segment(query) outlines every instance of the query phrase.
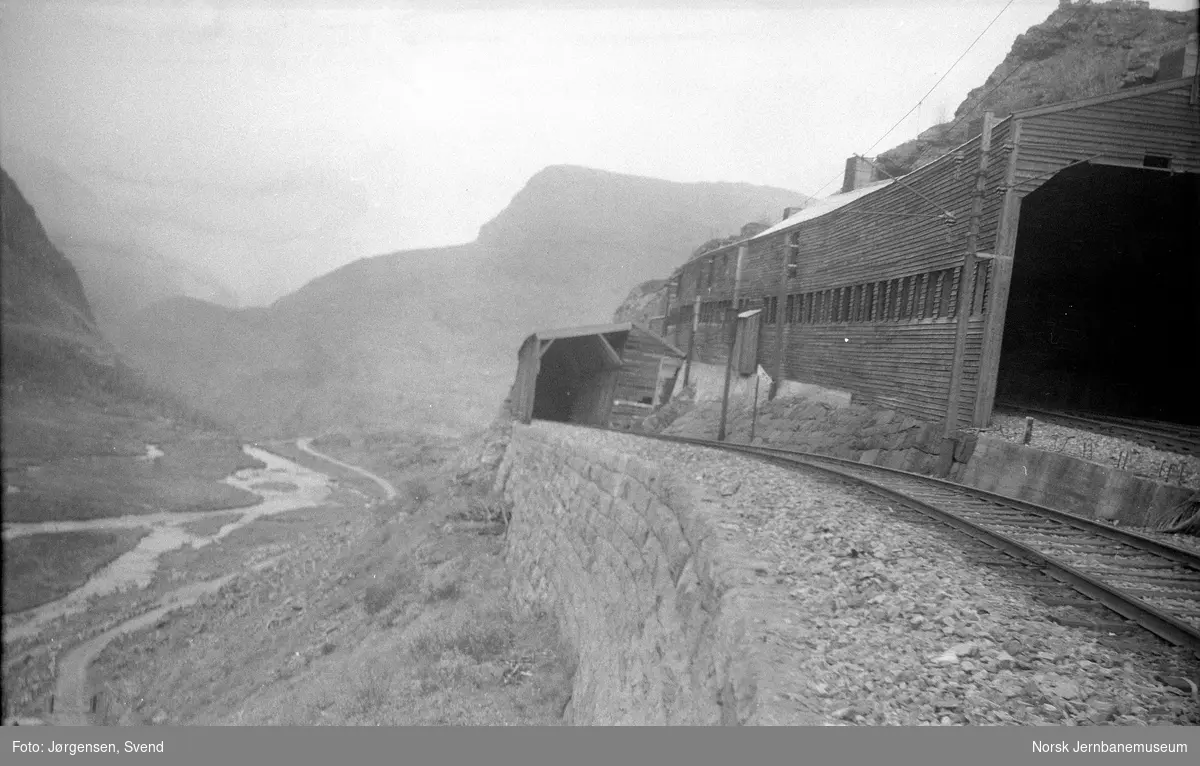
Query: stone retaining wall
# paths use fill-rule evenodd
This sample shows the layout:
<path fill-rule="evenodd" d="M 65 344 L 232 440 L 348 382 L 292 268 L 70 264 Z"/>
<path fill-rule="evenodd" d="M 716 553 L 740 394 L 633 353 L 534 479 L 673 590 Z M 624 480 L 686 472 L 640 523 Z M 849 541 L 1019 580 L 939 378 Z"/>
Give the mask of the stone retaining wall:
<path fill-rule="evenodd" d="M 515 425 L 495 485 L 512 505 L 507 552 L 514 597 L 524 609 L 543 609 L 557 615 L 562 633 L 576 652 L 577 666 L 566 721 L 578 725 L 737 725 L 749 722 L 757 706 L 754 659 L 746 644 L 746 608 L 740 597 L 738 573 L 724 562 L 749 560 L 748 552 L 729 549 L 739 545 L 714 534 L 713 522 L 684 488 L 647 463 L 556 436 L 535 426 Z"/>
<path fill-rule="evenodd" d="M 780 397 L 759 406 L 755 421 L 752 407 L 740 402 L 730 404 L 726 434 L 730 442 L 750 443 L 753 420 L 753 443 L 789 447 L 927 475 L 944 477 L 991 492 L 1086 516 L 1146 527 L 1168 523 L 1193 494 L 1193 490 L 1165 484 L 1121 470 L 1071 456 L 1014 444 L 986 434 L 959 431 L 952 440 L 943 436 L 942 424 L 923 422 L 890 410 L 876 410 L 860 405 L 835 406 L 804 398 Z M 698 401 L 660 431 L 669 435 L 715 439 L 720 416 L 720 401 Z"/>
<path fill-rule="evenodd" d="M 753 422 L 753 443 L 795 448 L 923 474 L 945 476 L 956 479 L 962 474 L 974 448 L 975 435 L 962 435 L 956 440 L 945 440 L 941 423 L 923 422 L 890 410 L 879 410 L 860 405 L 833 405 L 803 397 L 779 397 L 769 402 L 760 402 L 756 420 L 752 407 L 739 402 L 730 406 L 727 424 L 727 436 L 730 441 L 750 443 Z M 697 438 L 716 438 L 721 406 L 720 401 L 699 401 L 690 410 L 673 421 L 662 433 Z"/>

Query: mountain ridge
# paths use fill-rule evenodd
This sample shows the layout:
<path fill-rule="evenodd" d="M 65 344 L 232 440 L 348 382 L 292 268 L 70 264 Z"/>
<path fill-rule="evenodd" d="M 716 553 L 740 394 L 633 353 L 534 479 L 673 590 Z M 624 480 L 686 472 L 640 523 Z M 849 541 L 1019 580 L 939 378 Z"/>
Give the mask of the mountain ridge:
<path fill-rule="evenodd" d="M 796 192 L 736 183 L 680 183 L 570 165 L 556 165 L 534 174 L 508 205 L 482 226 L 475 242 L 368 256 L 334 269 L 260 310 L 251 322 L 240 308 L 223 313 L 188 303 L 161 303 L 140 313 L 114 336 L 122 350 L 156 383 L 173 389 L 207 411 L 222 414 L 260 434 L 283 435 L 362 427 L 411 427 L 415 422 L 438 421 L 463 429 L 484 424 L 494 413 L 510 382 L 518 344 L 535 327 L 597 323 L 626 289 L 627 279 L 647 278 L 709 238 L 714 228 L 738 228 L 750 219 L 779 212 L 806 199 Z"/>

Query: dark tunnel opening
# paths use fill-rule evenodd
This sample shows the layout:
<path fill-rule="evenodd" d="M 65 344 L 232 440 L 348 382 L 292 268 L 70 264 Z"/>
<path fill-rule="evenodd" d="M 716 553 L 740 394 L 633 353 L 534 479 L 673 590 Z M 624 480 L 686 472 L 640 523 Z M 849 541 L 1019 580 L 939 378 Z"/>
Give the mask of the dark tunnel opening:
<path fill-rule="evenodd" d="M 997 403 L 1090 411 L 1110 415 L 1200 424 L 1196 382 L 1191 370 L 1200 344 L 1200 256 L 1200 199 L 1196 175 L 1129 168 L 1081 165 L 1062 172 L 1023 199 L 997 386 Z"/>
<path fill-rule="evenodd" d="M 534 419 L 600 425 L 605 423 L 611 407 L 611 388 L 621 364 L 612 360 L 604 349 L 600 335 L 586 335 L 572 338 L 560 338 L 553 341 L 542 358 L 536 382 L 532 416 Z M 621 353 L 627 333 L 613 333 L 603 337 L 617 354 Z"/>
<path fill-rule="evenodd" d="M 534 419 L 568 422 L 572 413 L 572 408 L 580 382 L 579 375 L 569 364 L 566 356 L 551 349 L 541 361 L 541 368 L 537 377 L 533 413 Z"/>

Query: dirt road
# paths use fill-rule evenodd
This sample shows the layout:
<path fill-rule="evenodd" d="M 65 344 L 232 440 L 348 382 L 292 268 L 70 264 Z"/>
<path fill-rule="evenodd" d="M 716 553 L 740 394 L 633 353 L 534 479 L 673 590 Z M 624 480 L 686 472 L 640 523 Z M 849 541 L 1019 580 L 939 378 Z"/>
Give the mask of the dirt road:
<path fill-rule="evenodd" d="M 397 491 L 390 482 L 362 468 L 339 461 L 312 448 L 310 438 L 302 438 L 297 441 L 298 448 L 307 453 L 343 468 L 359 474 L 371 480 L 381 487 L 385 495 L 384 500 L 389 501 L 396 497 Z"/>

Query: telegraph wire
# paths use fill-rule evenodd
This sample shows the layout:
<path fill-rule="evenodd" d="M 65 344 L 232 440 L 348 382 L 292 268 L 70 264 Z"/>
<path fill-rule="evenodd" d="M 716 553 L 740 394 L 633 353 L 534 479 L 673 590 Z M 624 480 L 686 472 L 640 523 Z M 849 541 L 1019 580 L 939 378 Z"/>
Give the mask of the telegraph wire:
<path fill-rule="evenodd" d="M 1030 62 L 1027 60 L 1017 65 L 994 86 L 975 101 L 975 105 L 966 110 L 963 115 L 952 123 L 946 133 L 950 134 L 966 119 L 976 112 L 981 105 L 1006 82 L 1018 73 Z M 1091 5 L 1091 0 L 1082 0 L 1071 15 L 1055 29 L 1055 34 L 1059 33 L 1079 15 L 1083 10 Z M 868 154 L 916 109 L 929 96 L 928 92 L 924 97 L 869 149 L 863 154 Z M 839 177 L 841 172 L 821 186 L 814 194 L 814 198 Z M 1013 2 L 1009 2 L 984 30 L 986 32 Z M 977 42 L 982 36 L 982 32 L 955 63 L 955 66 Z M 931 93 L 946 76 L 944 75 L 930 90 Z"/>
<path fill-rule="evenodd" d="M 1026 60 L 1015 67 L 993 87 L 976 101 L 974 105 L 965 111 L 963 115 L 951 125 L 947 133 L 951 133 L 962 121 L 973 114 L 985 103 L 987 98 L 994 93 L 1005 83 L 1025 67 L 1031 60 Z M 1055 30 L 1055 34 L 1059 34 L 1068 24 L 1076 18 L 1083 9 L 1091 5 L 1090 0 L 1083 0 L 1072 14 L 1060 25 Z"/>
<path fill-rule="evenodd" d="M 911 109 L 906 112 L 903 116 L 865 151 L 860 156 L 868 154 L 920 107 L 923 103 L 969 53 L 982 38 L 1016 0 L 1009 0 L 1004 6 L 945 72 Z M 812 196 L 816 197 L 831 183 L 837 179 L 841 174 L 839 173 L 821 186 Z"/>
<path fill-rule="evenodd" d="M 979 41 L 1012 4 L 1016 0 L 1009 0 L 1008 2 L 950 67 L 911 109 L 862 154 L 869 155 L 871 151 L 898 127 L 915 111 L 919 109 L 921 105 L 976 45 Z"/>

